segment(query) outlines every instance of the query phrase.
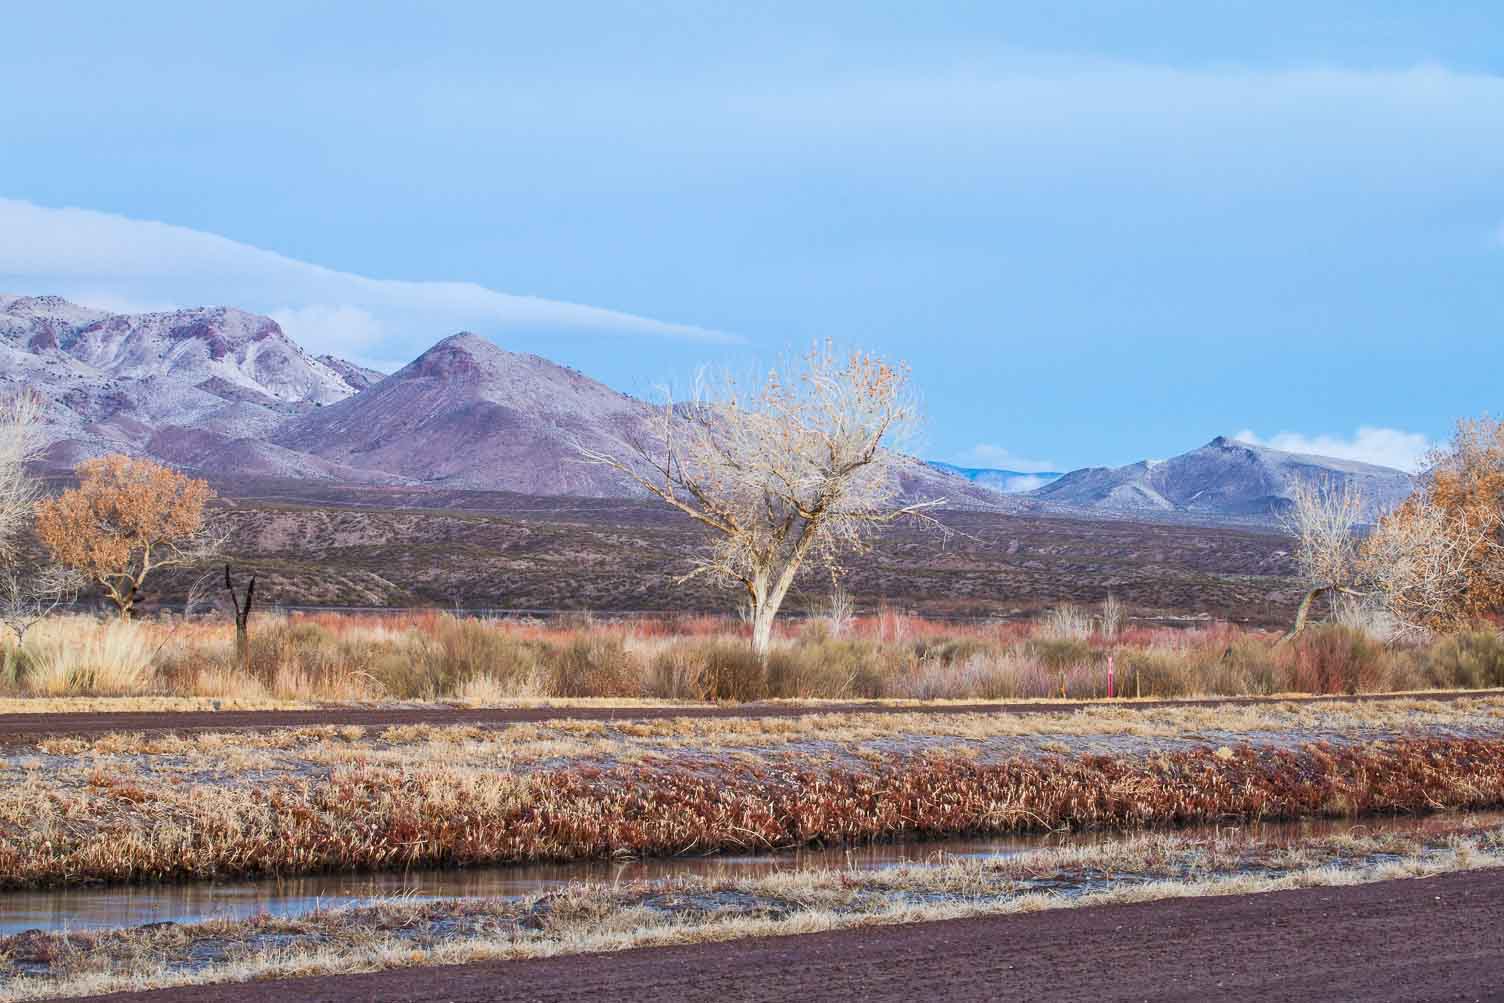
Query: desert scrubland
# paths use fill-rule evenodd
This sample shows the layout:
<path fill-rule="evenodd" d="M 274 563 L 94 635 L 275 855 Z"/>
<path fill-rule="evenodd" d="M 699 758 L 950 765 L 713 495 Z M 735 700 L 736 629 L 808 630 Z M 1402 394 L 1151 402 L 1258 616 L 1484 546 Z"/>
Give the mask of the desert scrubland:
<path fill-rule="evenodd" d="M 1063 607 L 1039 622 L 957 625 L 898 614 L 833 621 L 825 617 L 782 625 L 766 663 L 747 648 L 744 629 L 726 618 L 692 617 L 598 620 L 582 615 L 547 621 L 479 620 L 436 612 L 398 615 L 327 614 L 260 617 L 249 634 L 248 651 L 237 654 L 233 626 L 220 619 L 127 621 L 55 616 L 28 631 L 24 643 L 6 645 L 0 693 L 9 698 L 159 697 L 216 700 L 228 706 L 271 706 L 279 703 L 450 701 L 480 706 L 540 698 L 648 698 L 660 700 L 867 699 L 956 700 L 1098 699 L 1108 697 L 1108 666 L 1111 659 L 1114 696 L 1138 698 L 1344 694 L 1486 688 L 1504 685 L 1504 643 L 1493 630 L 1480 630 L 1409 642 L 1372 636 L 1360 626 L 1320 625 L 1285 645 L 1277 633 L 1220 625 L 1191 629 L 1110 625 L 1092 611 Z"/>

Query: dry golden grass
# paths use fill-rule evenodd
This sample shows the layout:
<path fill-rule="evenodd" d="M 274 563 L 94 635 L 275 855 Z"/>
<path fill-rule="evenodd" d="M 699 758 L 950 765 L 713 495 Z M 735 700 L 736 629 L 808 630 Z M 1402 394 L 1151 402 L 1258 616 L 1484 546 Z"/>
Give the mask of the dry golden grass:
<path fill-rule="evenodd" d="M 82 696 L 58 697 L 0 697 L 0 714 L 26 714 L 207 712 L 237 710 L 300 710 L 313 709 L 315 705 L 306 702 L 291 700 L 165 696 L 95 697 Z"/>

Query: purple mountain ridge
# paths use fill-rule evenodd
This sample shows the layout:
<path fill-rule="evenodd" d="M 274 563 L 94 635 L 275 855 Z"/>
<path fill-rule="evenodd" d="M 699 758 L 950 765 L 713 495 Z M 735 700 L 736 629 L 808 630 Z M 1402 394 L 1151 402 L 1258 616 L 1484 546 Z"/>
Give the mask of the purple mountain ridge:
<path fill-rule="evenodd" d="M 311 479 L 344 484 L 511 491 L 533 495 L 631 497 L 642 494 L 636 485 L 610 469 L 581 461 L 579 445 L 611 452 L 622 439 L 645 431 L 656 410 L 650 405 L 537 355 L 510 352 L 473 333 L 448 336 L 391 376 L 336 358 L 305 353 L 272 319 L 223 306 L 128 315 L 85 308 L 56 297 L 0 296 L 0 394 L 24 389 L 40 392 L 46 400 L 46 465 L 63 469 L 86 457 L 112 452 L 148 456 L 207 477 Z M 1297 483 L 1312 482 L 1356 486 L 1375 514 L 1408 495 L 1414 479 L 1399 470 L 1325 457 L 1287 453 L 1221 438 L 1169 460 L 1073 471 L 1028 494 L 1003 494 L 946 467 L 903 456 L 899 476 L 906 497 L 944 498 L 951 507 L 1102 517 L 1272 524 Z"/>
<path fill-rule="evenodd" d="M 114 451 L 151 457 L 204 476 L 302 478 L 353 484 L 510 491 L 538 495 L 634 497 L 642 490 L 617 472 L 581 460 L 579 445 L 610 451 L 622 438 L 644 431 L 656 411 L 652 406 L 539 356 L 510 352 L 473 333 L 446 337 L 405 367 L 389 376 L 331 356 L 314 357 L 303 351 L 271 319 L 223 307 L 134 315 L 109 314 L 50 297 L 0 296 L 0 394 L 19 388 L 38 389 L 47 398 L 48 465 L 65 468 L 85 457 Z M 1008 499 L 904 456 L 899 476 L 906 496 L 944 499 L 961 508 L 1004 508 Z"/>

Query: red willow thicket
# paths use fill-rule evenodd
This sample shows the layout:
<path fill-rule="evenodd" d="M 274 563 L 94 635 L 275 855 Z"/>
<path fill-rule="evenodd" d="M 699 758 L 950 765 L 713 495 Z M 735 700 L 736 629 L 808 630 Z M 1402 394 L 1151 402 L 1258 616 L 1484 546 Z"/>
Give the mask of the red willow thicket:
<path fill-rule="evenodd" d="M 286 781 L 248 792 L 165 785 L 151 789 L 98 776 L 90 790 L 51 793 L 36 817 L 66 818 L 66 825 L 11 820 L 0 831 L 0 883 L 7 887 L 448 866 L 637 855 L 693 854 L 1061 828 L 1136 828 L 1218 820 L 1475 809 L 1504 804 L 1504 741 L 1429 739 L 1350 747 L 1314 745 L 1295 751 L 1251 748 L 1183 751 L 1141 757 L 1049 756 L 987 765 L 961 759 L 907 758 L 870 771 L 670 767 L 600 771 L 577 769 L 521 776 L 356 767 L 322 781 Z"/>

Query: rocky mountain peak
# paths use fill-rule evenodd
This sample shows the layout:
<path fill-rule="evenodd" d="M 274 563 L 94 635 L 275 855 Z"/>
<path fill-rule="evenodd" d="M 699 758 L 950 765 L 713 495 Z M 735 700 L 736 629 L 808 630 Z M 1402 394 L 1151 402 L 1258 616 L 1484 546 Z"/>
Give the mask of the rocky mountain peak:
<path fill-rule="evenodd" d="M 470 332 L 459 332 L 441 340 L 396 374 L 398 379 L 430 378 L 448 380 L 458 379 L 473 380 L 493 374 L 511 355 L 483 337 Z"/>
<path fill-rule="evenodd" d="M 1286 508 L 1297 485 L 1318 483 L 1353 487 L 1365 501 L 1366 514 L 1372 518 L 1410 494 L 1414 480 L 1403 471 L 1350 460 L 1285 452 L 1219 435 L 1204 446 L 1164 461 L 1142 461 L 1116 468 L 1090 468 L 1072 472 L 1032 493 L 1034 498 L 1072 507 L 1113 512 L 1148 513 L 1160 512 L 1261 522 L 1275 521 Z"/>

